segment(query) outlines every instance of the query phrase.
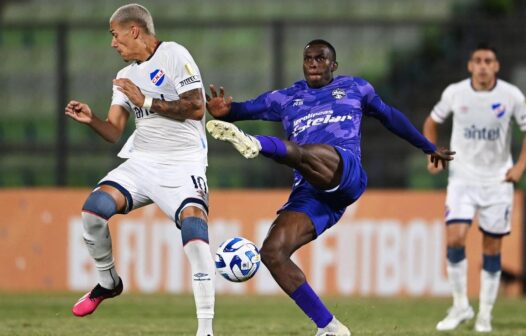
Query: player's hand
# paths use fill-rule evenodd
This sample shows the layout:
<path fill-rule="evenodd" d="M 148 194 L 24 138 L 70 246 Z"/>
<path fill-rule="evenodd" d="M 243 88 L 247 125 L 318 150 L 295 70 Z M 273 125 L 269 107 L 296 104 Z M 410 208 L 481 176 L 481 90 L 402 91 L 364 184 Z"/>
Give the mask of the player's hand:
<path fill-rule="evenodd" d="M 66 105 L 65 110 L 65 114 L 75 120 L 81 123 L 88 124 L 92 122 L 93 116 L 91 109 L 88 105 L 74 100 L 72 100 Z"/>
<path fill-rule="evenodd" d="M 522 176 L 524 171 L 524 168 L 519 166 L 516 164 L 510 168 L 506 173 L 505 180 L 507 182 L 518 183 Z"/>
<path fill-rule="evenodd" d="M 218 118 L 226 116 L 229 112 L 231 107 L 232 99 L 231 95 L 225 98 L 225 92 L 223 87 L 220 87 L 219 95 L 215 87 L 212 83 L 209 87 L 211 95 L 206 95 L 207 102 L 206 106 L 208 111 L 213 117 Z"/>
<path fill-rule="evenodd" d="M 448 168 L 447 167 L 447 162 L 453 160 L 453 156 L 456 152 L 450 150 L 442 147 L 438 148 L 437 148 L 435 152 L 430 155 L 429 158 L 430 164 L 434 166 L 434 168 L 438 168 L 440 163 L 442 169 Z M 428 169 L 429 171 L 429 166 Z"/>
<path fill-rule="evenodd" d="M 435 166 L 435 163 L 431 161 L 430 155 L 428 161 L 427 165 L 427 169 L 430 174 L 435 175 L 444 170 L 444 167 L 441 165 Z"/>
<path fill-rule="evenodd" d="M 135 106 L 142 107 L 144 104 L 145 97 L 141 91 L 130 79 L 124 78 L 120 78 L 118 79 L 114 79 L 113 82 L 114 85 L 118 86 L 118 90 L 124 93 L 128 98 Z"/>

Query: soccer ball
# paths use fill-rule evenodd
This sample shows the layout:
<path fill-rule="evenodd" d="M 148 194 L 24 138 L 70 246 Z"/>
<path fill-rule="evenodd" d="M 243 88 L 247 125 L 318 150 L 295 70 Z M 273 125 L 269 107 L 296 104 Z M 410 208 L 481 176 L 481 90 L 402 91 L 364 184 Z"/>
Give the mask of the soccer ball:
<path fill-rule="evenodd" d="M 225 279 L 234 282 L 244 282 L 254 276 L 258 269 L 261 261 L 259 251 L 255 244 L 245 238 L 239 237 L 234 237 L 222 243 L 217 249 L 215 257 L 215 264 L 218 271 Z"/>

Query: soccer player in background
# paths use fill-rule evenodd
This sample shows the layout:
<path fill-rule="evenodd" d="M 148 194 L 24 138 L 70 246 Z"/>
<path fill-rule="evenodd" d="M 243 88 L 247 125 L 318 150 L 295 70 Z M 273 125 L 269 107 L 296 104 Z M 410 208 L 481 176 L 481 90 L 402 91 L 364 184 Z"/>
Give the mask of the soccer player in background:
<path fill-rule="evenodd" d="M 457 152 L 456 159 L 450 166 L 446 201 L 447 275 L 452 288 L 453 304 L 445 318 L 436 325 L 437 330 L 454 330 L 461 322 L 474 318 L 474 313 L 468 301 L 467 292 L 467 261 L 465 255 L 465 246 L 467 234 L 474 216 L 478 211 L 479 227 L 483 234 L 483 262 L 480 278 L 480 293 L 479 310 L 474 329 L 479 332 L 488 332 L 492 331 L 491 314 L 498 293 L 501 270 L 501 254 L 502 238 L 510 233 L 514 183 L 519 181 L 526 166 L 526 147 L 524 139 L 521 152 L 517 162 L 513 165 L 511 153 L 512 117 L 516 120 L 522 131 L 526 131 L 526 118 L 525 97 L 518 88 L 496 77 L 500 66 L 495 49 L 487 45 L 481 45 L 471 52 L 467 67 L 472 77 L 448 86 L 424 123 L 423 133 L 433 144 L 437 142 L 438 127 L 452 114 L 453 125 L 451 139 L 451 148 Z M 430 164 L 427 169 L 433 174 L 443 169 Z"/>
<path fill-rule="evenodd" d="M 73 100 L 65 107 L 65 114 L 78 122 L 86 124 L 107 141 L 114 143 L 121 137 L 130 114 L 135 116 L 136 129 L 119 154 L 127 160 L 104 177 L 87 199 L 82 209 L 85 242 L 98 270 L 99 284 L 76 303 L 73 308 L 73 314 L 80 316 L 91 314 L 103 300 L 119 295 L 123 289 L 123 283 L 115 268 L 108 222 L 114 214 L 124 214 L 153 202 L 172 220 L 181 231 L 183 246 L 191 267 L 193 288 L 198 320 L 197 336 L 213 336 L 212 323 L 214 312 L 214 283 L 215 269 L 208 242 L 207 214 L 208 210 L 208 193 L 206 181 L 207 145 L 204 129 L 205 94 L 199 70 L 190 53 L 182 46 L 174 42 L 162 42 L 156 38 L 152 17 L 147 9 L 137 4 L 130 4 L 118 8 L 110 18 L 111 45 L 129 65 L 119 71 L 113 83 L 113 96 L 106 120 L 99 119 L 86 104 Z"/>
<path fill-rule="evenodd" d="M 429 155 L 433 163 L 446 165 L 453 153 L 445 149 L 440 149 L 423 137 L 401 112 L 383 102 L 369 83 L 361 78 L 346 76 L 332 77 L 337 67 L 335 48 L 325 40 L 314 40 L 307 44 L 303 52 L 303 69 L 305 80 L 298 81 L 291 87 L 262 94 L 253 100 L 232 104 L 232 97 L 225 97 L 223 87 L 218 94 L 213 84 L 207 106 L 209 112 L 216 118 L 224 120 L 212 120 L 207 125 L 207 129 L 214 138 L 231 142 L 244 157 L 251 158 L 261 154 L 294 169 L 295 175 L 292 192 L 288 201 L 279 211 L 261 248 L 262 260 L 278 284 L 313 321 L 318 328 L 317 335 L 350 335 L 350 331 L 329 311 L 308 283 L 303 272 L 290 258 L 297 249 L 315 239 L 339 220 L 348 206 L 357 200 L 366 188 L 367 176 L 362 167 L 360 155 L 361 122 L 363 115 L 377 118 L 391 131 Z M 270 136 L 253 136 L 246 134 L 227 121 L 264 120 L 281 122 L 289 141 Z"/>

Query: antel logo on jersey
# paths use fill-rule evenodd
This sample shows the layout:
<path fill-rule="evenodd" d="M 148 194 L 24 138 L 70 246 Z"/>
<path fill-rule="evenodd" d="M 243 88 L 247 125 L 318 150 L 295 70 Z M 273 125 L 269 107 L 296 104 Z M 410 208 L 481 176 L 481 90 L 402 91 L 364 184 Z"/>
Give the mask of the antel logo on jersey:
<path fill-rule="evenodd" d="M 150 77 L 153 84 L 157 86 L 160 86 L 163 82 L 165 78 L 165 74 L 162 69 L 157 69 L 150 73 Z"/>
<path fill-rule="evenodd" d="M 342 89 L 339 88 L 332 91 L 332 96 L 336 99 L 340 99 L 346 96 L 346 92 Z"/>
<path fill-rule="evenodd" d="M 506 109 L 504 105 L 500 103 L 495 103 L 491 105 L 493 111 L 496 115 L 498 119 L 499 118 L 503 117 L 506 112 Z"/>
<path fill-rule="evenodd" d="M 481 128 L 477 128 L 474 124 L 470 127 L 464 129 L 464 136 L 466 139 L 481 140 L 485 140 L 494 141 L 500 138 L 500 129 L 498 128 L 492 129 L 488 129 L 485 127 Z"/>

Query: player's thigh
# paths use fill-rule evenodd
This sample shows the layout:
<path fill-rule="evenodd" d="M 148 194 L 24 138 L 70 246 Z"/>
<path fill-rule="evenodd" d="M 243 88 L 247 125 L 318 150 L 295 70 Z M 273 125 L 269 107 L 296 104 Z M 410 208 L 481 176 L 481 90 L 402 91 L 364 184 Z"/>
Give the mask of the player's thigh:
<path fill-rule="evenodd" d="M 511 223 L 513 204 L 513 185 L 510 183 L 502 183 L 497 185 L 486 187 L 481 191 L 481 206 L 479 210 L 479 229 L 486 234 L 497 238 L 509 234 L 511 231 Z"/>
<path fill-rule="evenodd" d="M 462 223 L 471 224 L 476 212 L 478 206 L 477 201 L 477 188 L 472 186 L 455 183 L 450 183 L 447 188 L 445 218 L 446 224 L 453 223 Z"/>
<path fill-rule="evenodd" d="M 147 195 L 144 185 L 149 178 L 148 164 L 140 161 L 140 160 L 129 159 L 111 171 L 99 181 L 97 188 L 104 188 L 107 190 L 116 190 L 125 198 L 125 206 L 121 213 L 127 213 L 130 211 L 151 203 L 150 199 Z"/>
<path fill-rule="evenodd" d="M 300 146 L 299 164 L 294 166 L 311 184 L 319 188 L 331 188 L 335 186 L 339 183 L 341 177 L 342 165 L 340 156 L 336 149 L 333 146 L 320 144 L 308 144 Z"/>
<path fill-rule="evenodd" d="M 466 241 L 468 231 L 475 215 L 477 208 L 476 198 L 477 188 L 472 186 L 455 183 L 450 183 L 447 188 L 445 220 L 446 224 L 446 240 L 448 246 L 464 246 Z"/>
<path fill-rule="evenodd" d="M 198 212 L 201 218 L 206 218 L 208 211 L 208 188 L 206 176 L 206 168 L 201 164 L 183 164 L 181 165 L 167 165 L 158 171 L 158 178 L 159 182 L 151 187 L 150 197 L 169 218 L 176 223 L 177 227 L 180 227 L 182 217 L 189 216 Z"/>

